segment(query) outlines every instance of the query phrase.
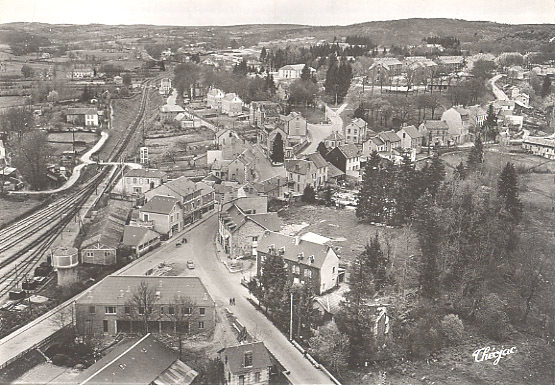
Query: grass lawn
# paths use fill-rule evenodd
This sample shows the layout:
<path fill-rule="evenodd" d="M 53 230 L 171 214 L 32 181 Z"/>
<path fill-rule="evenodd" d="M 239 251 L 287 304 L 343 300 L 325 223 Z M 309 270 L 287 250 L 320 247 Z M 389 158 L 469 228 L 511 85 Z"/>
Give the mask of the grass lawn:
<path fill-rule="evenodd" d="M 4 197 L 0 197 L 0 226 L 29 211 L 41 203 L 38 199 L 29 198 L 24 201 L 19 201 L 11 199 Z"/>
<path fill-rule="evenodd" d="M 378 233 L 384 252 L 389 253 L 393 268 L 393 275 L 400 286 L 405 281 L 407 289 L 416 283 L 415 269 L 408 269 L 405 277 L 405 267 L 411 265 L 413 260 L 407 257 L 418 253 L 418 244 L 416 238 L 408 228 L 390 228 L 358 222 L 354 210 L 344 209 L 337 209 L 323 206 L 295 205 L 280 213 L 285 225 L 295 224 L 299 225 L 304 223 L 309 225 L 300 230 L 298 236 L 308 232 L 313 232 L 332 239 L 332 244 L 341 259 L 341 263 L 349 264 L 363 251 L 366 244 Z"/>

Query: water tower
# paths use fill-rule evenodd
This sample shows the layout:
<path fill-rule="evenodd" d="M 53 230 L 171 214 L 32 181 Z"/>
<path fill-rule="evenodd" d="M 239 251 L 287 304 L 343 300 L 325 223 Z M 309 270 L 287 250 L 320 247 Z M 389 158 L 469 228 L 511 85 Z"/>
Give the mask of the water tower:
<path fill-rule="evenodd" d="M 77 267 L 79 263 L 78 252 L 77 248 L 62 246 L 52 251 L 52 265 L 57 272 L 58 281 L 58 285 L 63 286 L 67 286 L 77 282 L 78 278 L 77 271 Z"/>

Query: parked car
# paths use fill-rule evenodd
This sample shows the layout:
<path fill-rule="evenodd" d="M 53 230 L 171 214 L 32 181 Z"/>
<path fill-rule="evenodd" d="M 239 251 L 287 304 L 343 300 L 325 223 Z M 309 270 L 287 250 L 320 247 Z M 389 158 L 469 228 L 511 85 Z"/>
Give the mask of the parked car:
<path fill-rule="evenodd" d="M 188 260 L 187 263 L 187 268 L 190 269 L 194 269 L 195 267 L 195 265 L 193 261 L 192 260 Z"/>

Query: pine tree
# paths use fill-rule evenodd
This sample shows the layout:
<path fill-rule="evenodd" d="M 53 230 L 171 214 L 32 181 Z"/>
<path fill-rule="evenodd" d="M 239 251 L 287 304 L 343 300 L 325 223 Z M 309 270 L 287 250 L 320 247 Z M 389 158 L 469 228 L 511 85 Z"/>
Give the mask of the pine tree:
<path fill-rule="evenodd" d="M 375 236 L 365 247 L 364 256 L 368 263 L 372 272 L 374 278 L 375 290 L 379 291 L 385 287 L 387 280 L 387 269 L 389 261 L 387 256 L 382 252 L 377 232 Z"/>
<path fill-rule="evenodd" d="M 420 194 L 419 193 L 417 185 L 418 181 L 417 177 L 417 173 L 412 162 L 409 157 L 405 155 L 397 173 L 395 193 L 395 214 L 394 222 L 399 225 L 406 223 L 412 215 L 414 205 Z"/>
<path fill-rule="evenodd" d="M 263 64 L 265 61 L 267 56 L 267 52 L 265 47 L 263 47 L 261 51 L 260 58 L 260 60 Z"/>
<path fill-rule="evenodd" d="M 378 222 L 381 220 L 384 208 L 384 196 L 383 187 L 380 179 L 381 175 L 380 169 L 382 160 L 378 153 L 374 151 L 368 160 L 365 167 L 362 179 L 361 188 L 359 189 L 356 213 L 357 218 L 373 222 Z"/>
<path fill-rule="evenodd" d="M 312 76 L 310 68 L 306 63 L 301 72 L 301 79 L 304 81 L 308 81 L 310 80 Z"/>
<path fill-rule="evenodd" d="M 439 223 L 432 204 L 433 200 L 431 193 L 427 192 L 418 200 L 415 210 L 415 220 L 417 236 L 422 254 L 419 267 L 419 282 L 423 296 L 429 298 L 433 298 L 438 294 L 439 288 L 439 269 L 437 260 L 440 249 L 441 233 Z"/>
<path fill-rule="evenodd" d="M 475 170 L 480 167 L 484 160 L 483 144 L 481 140 L 480 135 L 476 135 L 474 145 L 470 151 L 467 162 L 468 166 L 471 170 Z"/>
<path fill-rule="evenodd" d="M 483 125 L 486 127 L 486 132 L 485 137 L 486 139 L 490 138 L 494 139 L 497 135 L 497 117 L 496 117 L 493 104 L 490 104 L 488 108 L 486 120 Z"/>
<path fill-rule="evenodd" d="M 303 193 L 301 197 L 302 202 L 311 204 L 315 202 L 315 193 L 314 188 L 310 185 L 306 185 L 304 189 Z"/>
<path fill-rule="evenodd" d="M 424 186 L 429 192 L 433 199 L 438 192 L 441 185 L 445 178 L 445 168 L 437 152 L 432 158 L 432 162 L 423 169 L 422 174 L 424 182 Z"/>
<path fill-rule="evenodd" d="M 517 175 L 514 166 L 511 162 L 508 162 L 502 170 L 498 183 L 498 195 L 502 200 L 504 208 L 508 213 L 512 222 L 518 224 L 522 217 L 523 206 L 519 196 Z"/>
<path fill-rule="evenodd" d="M 549 76 L 545 76 L 542 84 L 541 93 L 542 99 L 551 93 L 551 80 Z"/>
<path fill-rule="evenodd" d="M 282 137 L 280 133 L 277 133 L 274 139 L 273 143 L 272 152 L 270 157 L 273 163 L 283 163 L 284 161 L 284 149 Z"/>
<path fill-rule="evenodd" d="M 457 166 L 455 169 L 454 173 L 454 177 L 459 180 L 464 180 L 465 178 L 466 180 L 467 172 L 466 168 L 463 162 L 461 161 Z"/>
<path fill-rule="evenodd" d="M 259 280 L 261 297 L 259 300 L 262 306 L 265 306 L 267 312 L 269 309 L 270 311 L 279 310 L 284 298 L 286 294 L 287 272 L 283 258 L 274 252 L 273 252 L 265 256 L 261 268 L 262 273 Z"/>

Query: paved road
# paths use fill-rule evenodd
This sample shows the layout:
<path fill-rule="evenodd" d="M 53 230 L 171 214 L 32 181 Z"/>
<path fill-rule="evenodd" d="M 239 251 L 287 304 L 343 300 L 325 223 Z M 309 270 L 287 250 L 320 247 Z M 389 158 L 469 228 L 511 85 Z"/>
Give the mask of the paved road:
<path fill-rule="evenodd" d="M 330 124 L 308 124 L 307 126 L 311 140 L 311 144 L 304 150 L 301 152 L 304 154 L 309 154 L 315 152 L 319 143 L 332 133 L 332 131 L 339 131 L 342 135 L 343 129 L 343 122 L 340 114 L 346 107 L 348 103 L 344 103 L 336 110 L 331 109 L 330 107 L 326 105 L 326 113 L 328 117 L 331 122 Z"/>
<path fill-rule="evenodd" d="M 496 86 L 495 82 L 505 75 L 501 74 L 499 74 L 490 79 L 489 82 L 491 84 L 494 95 L 498 100 L 509 100 L 508 96 L 500 89 Z"/>
<path fill-rule="evenodd" d="M 183 275 L 192 275 L 199 276 L 216 302 L 217 306 L 228 307 L 251 334 L 265 343 L 268 348 L 285 368 L 291 372 L 289 378 L 293 384 L 332 384 L 331 380 L 321 371 L 314 368 L 288 341 L 272 324 L 247 301 L 249 293 L 240 283 L 241 273 L 231 274 L 219 260 L 214 247 L 214 238 L 217 227 L 217 215 L 210 218 L 187 234 L 188 243 L 176 248 L 172 242 L 163 247 L 161 250 L 122 272 L 126 275 L 142 275 L 149 269 L 163 262 L 179 261 L 183 263 L 189 259 L 193 260 L 197 267 L 193 270 L 186 270 Z M 229 297 L 236 297 L 236 306 L 229 306 Z"/>

